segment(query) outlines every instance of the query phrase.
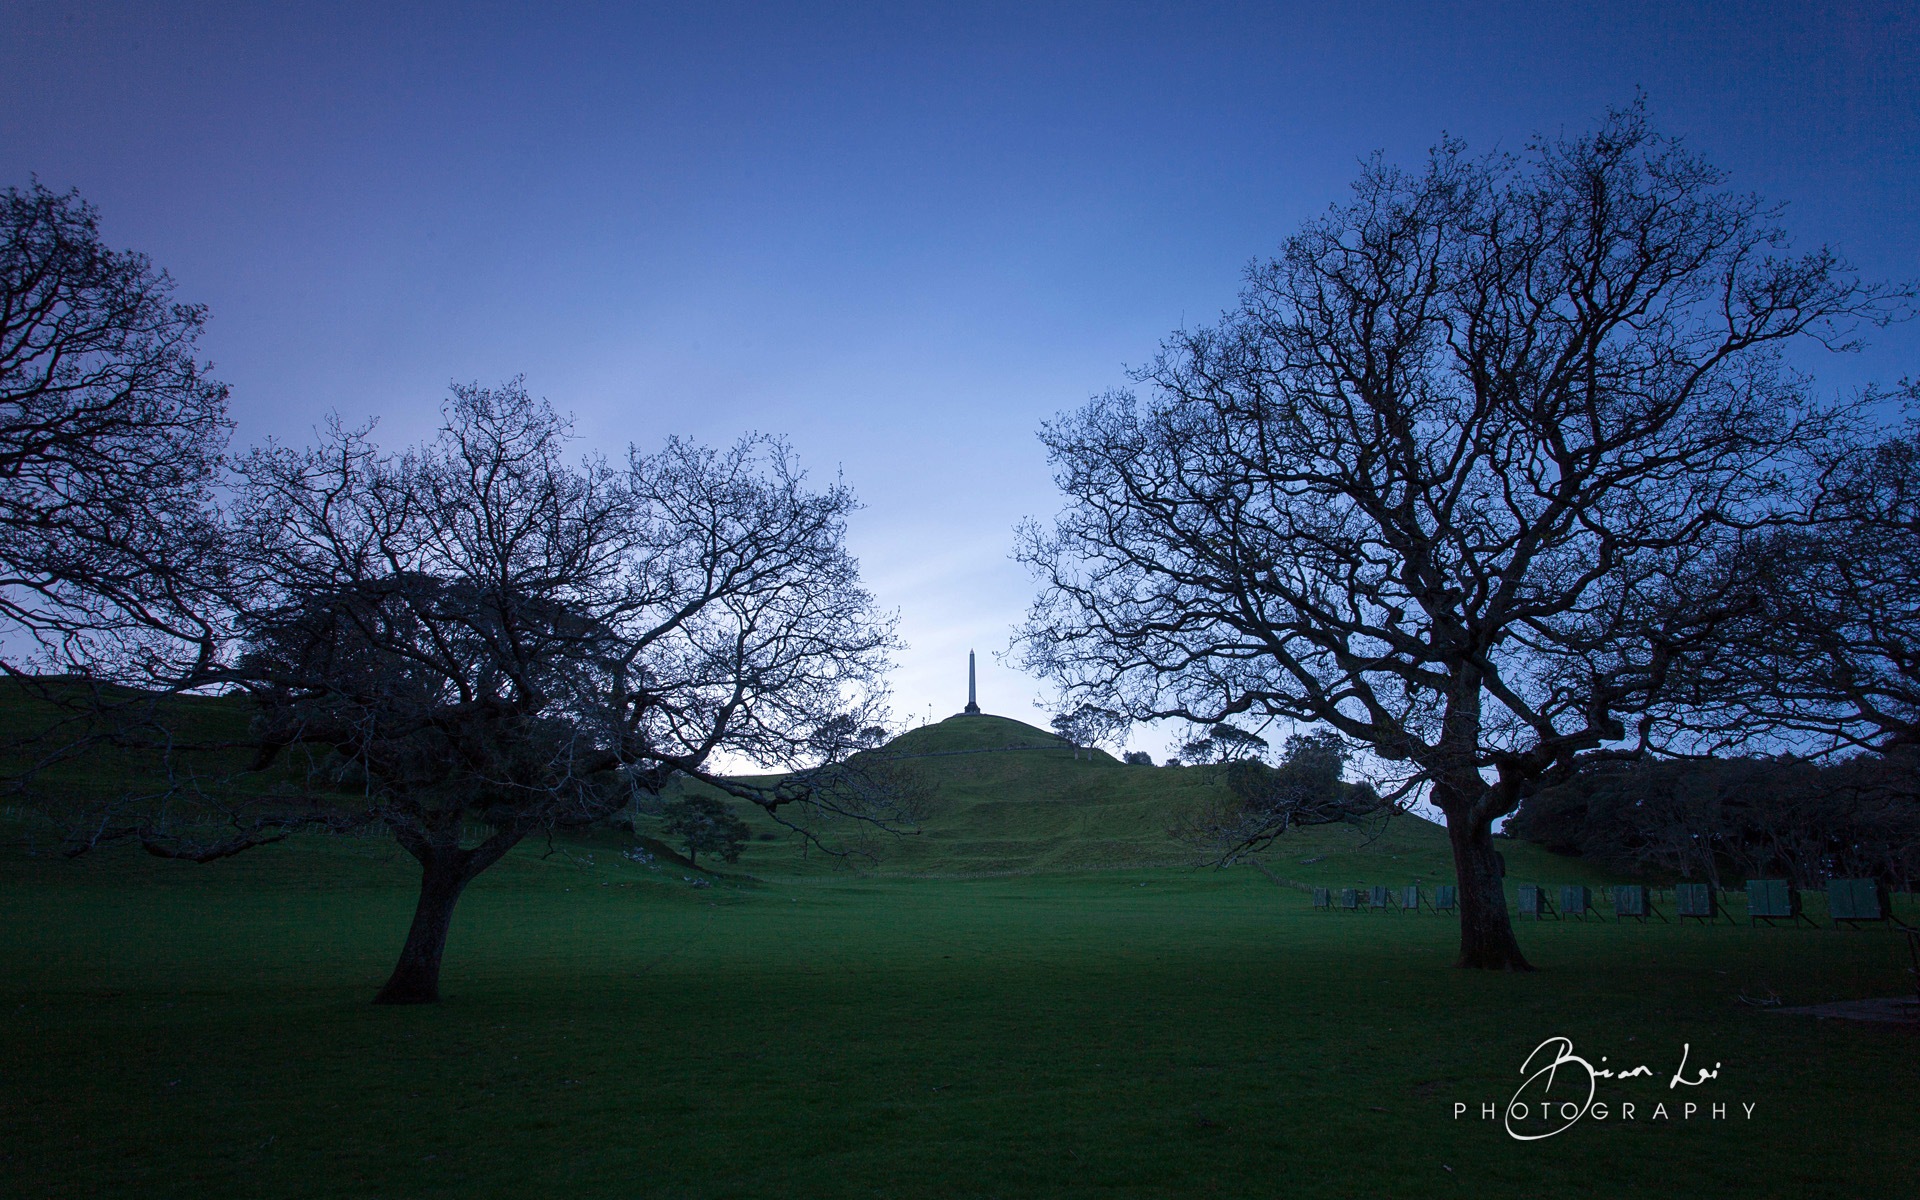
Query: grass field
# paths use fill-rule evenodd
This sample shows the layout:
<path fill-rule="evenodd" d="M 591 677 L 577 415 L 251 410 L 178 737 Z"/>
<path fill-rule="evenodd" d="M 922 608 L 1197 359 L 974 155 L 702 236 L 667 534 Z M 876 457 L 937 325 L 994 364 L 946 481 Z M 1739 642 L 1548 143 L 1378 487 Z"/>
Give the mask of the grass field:
<path fill-rule="evenodd" d="M 401 940 L 417 880 L 411 860 L 378 838 L 306 839 L 203 867 L 118 851 L 67 862 L 6 837 L 0 920 L 0 1193 L 10 1196 L 507 1197 L 1473 1196 L 1904 1197 L 1920 1195 L 1920 1042 L 1910 1030 L 1764 1012 L 1737 1001 L 1772 991 L 1790 1005 L 1898 994 L 1909 985 L 1902 946 L 1885 932 L 1528 921 L 1519 936 L 1541 971 L 1521 977 L 1452 970 L 1457 932 L 1443 917 L 1314 913 L 1299 885 L 1436 880 L 1446 869 L 1441 831 L 1410 820 L 1365 846 L 1346 830 L 1313 831 L 1262 859 L 1265 869 L 1191 870 L 1164 843 L 1165 808 L 1202 777 L 1071 758 L 1062 751 L 950 754 L 981 739 L 936 726 L 921 734 L 943 778 L 923 833 L 857 873 L 759 840 L 711 887 L 672 865 L 632 863 L 615 835 L 525 847 L 472 885 L 455 920 L 439 1006 L 379 1009 L 369 1004 Z M 1477 1112 L 1514 1094 L 1526 1054 L 1554 1034 L 1613 1067 L 1646 1062 L 1658 1078 L 1601 1081 L 1602 1098 L 1640 1103 L 1639 1119 L 1583 1120 L 1559 1136 L 1523 1144 Z M 1688 1098 L 1729 1104 L 1728 1119 L 1649 1119 L 1686 1042 L 1692 1066 L 1723 1066 Z M 1578 863 L 1515 844 L 1507 852 L 1514 882 L 1605 882 Z"/>

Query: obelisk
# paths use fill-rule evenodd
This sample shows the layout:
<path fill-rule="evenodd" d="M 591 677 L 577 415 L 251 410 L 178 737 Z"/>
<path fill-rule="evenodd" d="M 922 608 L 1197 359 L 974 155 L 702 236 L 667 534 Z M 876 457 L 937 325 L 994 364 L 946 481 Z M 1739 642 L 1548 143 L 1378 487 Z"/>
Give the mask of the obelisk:
<path fill-rule="evenodd" d="M 981 711 L 977 703 L 976 694 L 976 677 L 975 654 L 970 649 L 969 656 L 969 700 L 964 710 L 964 714 L 979 715 Z"/>

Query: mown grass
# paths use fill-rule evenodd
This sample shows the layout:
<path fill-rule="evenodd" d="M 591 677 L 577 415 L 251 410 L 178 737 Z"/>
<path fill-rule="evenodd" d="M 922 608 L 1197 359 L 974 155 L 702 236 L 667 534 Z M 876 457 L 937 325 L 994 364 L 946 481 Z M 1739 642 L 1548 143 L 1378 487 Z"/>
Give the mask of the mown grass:
<path fill-rule="evenodd" d="M 1458 931 L 1445 917 L 1312 912 L 1304 887 L 1448 878 L 1443 831 L 1408 820 L 1368 843 L 1346 829 L 1309 830 L 1262 857 L 1263 869 L 1192 870 L 1164 831 L 1208 777 L 1047 750 L 951 755 L 1044 736 L 984 720 L 918 731 L 938 785 L 921 835 L 884 843 L 877 862 L 802 858 L 792 840 L 754 841 L 719 880 L 623 858 L 624 834 L 529 844 L 474 882 L 455 917 L 439 1006 L 402 1010 L 369 1005 L 402 938 L 418 880 L 411 860 L 380 838 L 304 838 L 203 867 L 121 849 L 68 861 L 0 827 L 0 1030 L 0 1194 L 27 1196 L 467 1197 L 1912 1196 L 1920 1152 L 1915 1033 L 1762 1011 L 1739 1001 L 1773 994 L 1794 1005 L 1901 993 L 1905 950 L 1886 932 L 1527 921 L 1518 932 L 1539 973 L 1512 977 L 1452 970 Z M 1605 1100 L 1675 1101 L 1666 1081 L 1686 1043 L 1692 1066 L 1723 1065 L 1691 1099 L 1729 1104 L 1729 1119 L 1584 1121 L 1558 1137 L 1521 1144 L 1477 1111 L 1513 1095 L 1526 1054 L 1554 1034 L 1613 1067 L 1645 1061 L 1658 1078 L 1601 1084 Z M 1580 863 L 1509 843 L 1511 881 L 1607 883 Z"/>
<path fill-rule="evenodd" d="M 395 1011 L 366 1003 L 389 967 L 413 898 L 411 864 L 373 839 L 314 840 L 203 868 L 116 855 L 76 863 L 13 856 L 0 886 L 5 1062 L 0 1074 L 0 1192 L 24 1196 L 1576 1196 L 1907 1196 L 1920 1143 L 1913 1033 L 1762 1012 L 1736 1002 L 1770 988 L 1792 1004 L 1897 993 L 1904 983 L 1895 939 L 1878 932 L 1547 922 L 1521 931 L 1540 973 L 1493 977 L 1451 970 L 1455 931 L 1444 918 L 1328 915 L 1254 871 L 1149 870 L 951 880 L 823 874 L 703 887 L 620 858 L 612 841 L 529 848 L 475 882 L 455 922 L 440 1006 Z M 1653 1100 L 1684 1044 L 1725 1066 L 1707 1090 L 1736 1105 L 1729 1121 L 1583 1123 L 1555 1139 L 1523 1145 L 1451 1104 L 1504 1101 L 1529 1050 L 1556 1033 L 1591 1055 L 1649 1063 L 1662 1079 L 1612 1085 Z"/>

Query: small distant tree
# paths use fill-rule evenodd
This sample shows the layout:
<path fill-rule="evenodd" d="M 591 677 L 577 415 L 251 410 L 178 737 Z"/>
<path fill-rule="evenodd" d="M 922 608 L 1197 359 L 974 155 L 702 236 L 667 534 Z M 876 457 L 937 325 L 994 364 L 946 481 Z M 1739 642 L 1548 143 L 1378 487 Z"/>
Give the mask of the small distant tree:
<path fill-rule="evenodd" d="M 716 855 L 729 864 L 737 861 L 742 847 L 751 837 L 750 827 L 724 802 L 709 796 L 690 796 L 667 805 L 663 811 L 666 833 L 683 841 L 689 861 L 697 863 L 698 853 L 705 852 Z"/>
<path fill-rule="evenodd" d="M 1270 747 L 1264 738 L 1225 723 L 1215 723 L 1205 736 L 1184 743 L 1180 750 L 1180 759 L 1189 764 L 1232 763 L 1260 759 Z"/>
<path fill-rule="evenodd" d="M 1269 845 L 1292 828 L 1340 823 L 1355 824 L 1390 814 L 1393 809 L 1368 782 L 1348 783 L 1342 779 L 1350 751 L 1336 733 L 1322 732 L 1288 737 L 1282 761 L 1275 767 L 1252 756 L 1228 763 L 1223 774 L 1227 797 L 1209 804 L 1174 830 L 1175 836 L 1195 848 L 1209 861 L 1224 864 Z"/>
<path fill-rule="evenodd" d="M 1123 761 L 1128 765 L 1150 766 L 1154 765 L 1150 753 L 1143 751 L 1129 751 L 1124 756 Z"/>
<path fill-rule="evenodd" d="M 1054 717 L 1050 725 L 1058 735 L 1074 747 L 1076 759 L 1081 749 L 1086 749 L 1091 757 L 1091 751 L 1100 742 L 1124 736 L 1130 722 L 1123 716 L 1106 707 L 1084 703 L 1068 713 Z"/>

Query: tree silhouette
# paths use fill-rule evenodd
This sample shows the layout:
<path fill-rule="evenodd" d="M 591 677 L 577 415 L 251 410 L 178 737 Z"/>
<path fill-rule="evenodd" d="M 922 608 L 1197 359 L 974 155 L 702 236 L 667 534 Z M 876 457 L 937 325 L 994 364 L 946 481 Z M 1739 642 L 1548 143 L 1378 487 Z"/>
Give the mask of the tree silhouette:
<path fill-rule="evenodd" d="M 1021 636 L 1025 664 L 1076 698 L 1146 720 L 1174 717 L 1205 726 L 1241 714 L 1321 725 L 1405 770 L 1396 797 L 1424 786 L 1447 819 L 1460 889 L 1462 967 L 1528 969 L 1506 912 L 1490 830 L 1529 790 L 1565 777 L 1584 756 L 1656 752 L 1678 673 L 1751 606 L 1741 589 L 1700 588 L 1695 565 L 1796 504 L 1795 472 L 1836 421 L 1780 356 L 1796 340 L 1848 347 L 1857 326 L 1904 312 L 1911 292 L 1861 284 L 1830 250 L 1792 256 L 1769 208 L 1723 189 L 1720 173 L 1652 129 L 1637 105 L 1581 137 L 1537 141 L 1524 157 L 1470 158 L 1459 142 L 1443 141 L 1416 175 L 1372 161 L 1346 203 L 1287 240 L 1277 258 L 1250 267 L 1238 306 L 1213 326 L 1176 333 L 1135 377 L 1150 394 L 1108 393 L 1042 431 L 1067 505 L 1055 523 L 1024 528 L 1018 551 L 1042 586 Z"/>
<path fill-rule="evenodd" d="M 254 702 L 256 771 L 298 763 L 302 785 L 272 789 L 241 780 L 148 799 L 90 823 L 96 840 L 137 839 L 152 852 L 206 859 L 232 854 L 304 825 L 384 827 L 421 865 L 422 886 L 413 921 L 381 1003 L 436 1000 L 441 956 L 455 906 L 466 885 L 531 833 L 601 819 L 685 776 L 762 807 L 781 823 L 796 806 L 892 825 L 911 816 L 880 765 L 854 757 L 873 738 L 893 636 L 889 619 L 877 614 L 844 547 L 844 518 L 855 502 L 842 484 L 812 491 L 782 443 L 751 437 L 722 452 L 677 441 L 617 468 L 597 459 L 568 463 L 569 424 L 515 382 L 501 388 L 457 387 L 438 438 L 401 454 L 381 453 L 362 432 L 333 427 L 311 448 L 266 447 L 242 458 L 222 596 L 232 650 L 205 666 L 191 682 L 242 691 Z M 710 764 L 719 753 L 785 772 L 763 784 L 722 775 Z"/>

